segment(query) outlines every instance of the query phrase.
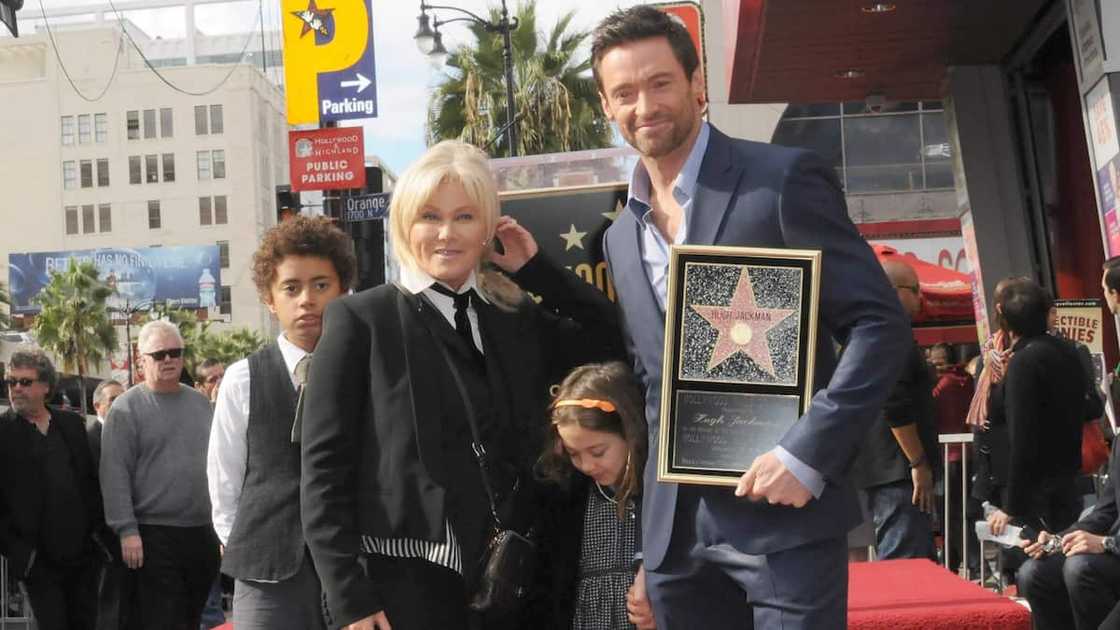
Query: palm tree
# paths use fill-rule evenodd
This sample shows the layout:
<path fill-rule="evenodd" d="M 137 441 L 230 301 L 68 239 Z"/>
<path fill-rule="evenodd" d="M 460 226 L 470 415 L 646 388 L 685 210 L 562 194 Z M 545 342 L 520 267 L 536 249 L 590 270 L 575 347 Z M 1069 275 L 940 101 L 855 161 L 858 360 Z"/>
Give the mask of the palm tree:
<path fill-rule="evenodd" d="M 586 30 L 567 32 L 576 11 L 568 12 L 558 20 L 542 46 L 542 34 L 537 32 L 536 0 L 525 0 L 515 9 L 519 26 L 512 34 L 515 83 L 515 112 L 519 155 L 571 151 L 611 146 L 611 128 L 600 108 L 596 84 L 590 73 L 591 58 L 576 60 L 580 47 L 591 34 Z M 485 149 L 497 158 L 509 154 L 505 143 L 494 142 L 507 122 L 502 36 L 472 22 L 470 27 L 476 39 L 475 44 L 461 46 L 448 57 L 447 67 L 429 102 L 427 131 L 429 145 L 445 139 L 460 139 Z M 495 23 L 500 17 L 498 8 L 490 8 L 490 20 Z"/>
<path fill-rule="evenodd" d="M 79 377 L 82 413 L 87 411 L 85 376 L 91 367 L 100 364 L 117 346 L 116 331 L 110 320 L 105 300 L 114 292 L 99 279 L 97 270 L 92 262 L 78 262 L 71 258 L 64 272 L 51 272 L 49 284 L 33 299 L 41 308 L 32 327 L 32 331 L 40 346 L 61 358 L 63 371 L 76 372 Z"/>
<path fill-rule="evenodd" d="M 6 310 L 0 310 L 0 328 L 8 329 L 11 324 L 10 314 L 11 306 L 10 294 L 4 284 L 0 282 L 0 305 L 6 306 Z"/>

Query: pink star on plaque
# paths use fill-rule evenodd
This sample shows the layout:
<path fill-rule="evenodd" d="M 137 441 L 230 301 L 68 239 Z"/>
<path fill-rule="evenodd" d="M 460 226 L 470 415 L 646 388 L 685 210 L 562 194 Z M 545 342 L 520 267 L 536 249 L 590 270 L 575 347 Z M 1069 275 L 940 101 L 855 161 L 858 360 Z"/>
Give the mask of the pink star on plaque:
<path fill-rule="evenodd" d="M 753 286 L 746 269 L 742 269 L 730 303 L 726 306 L 704 305 L 691 305 L 693 309 L 718 331 L 719 335 L 708 365 L 709 371 L 721 364 L 737 352 L 741 352 L 754 361 L 759 368 L 771 376 L 775 376 L 767 333 L 797 311 L 790 309 L 775 309 L 763 308 L 756 305 Z"/>

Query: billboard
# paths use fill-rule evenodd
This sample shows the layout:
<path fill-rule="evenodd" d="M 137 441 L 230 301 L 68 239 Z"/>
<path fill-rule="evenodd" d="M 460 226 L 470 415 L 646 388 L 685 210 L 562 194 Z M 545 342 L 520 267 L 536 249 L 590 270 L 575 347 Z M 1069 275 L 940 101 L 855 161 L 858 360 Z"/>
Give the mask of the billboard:
<path fill-rule="evenodd" d="M 377 117 L 377 106 L 371 0 L 333 0 L 328 7 L 319 7 L 315 0 L 282 0 L 283 45 L 288 121 L 289 125 L 325 123 L 344 120 Z"/>
<path fill-rule="evenodd" d="M 145 303 L 162 302 L 171 307 L 196 308 L 210 308 L 218 306 L 220 281 L 220 258 L 218 245 L 134 248 L 115 248 L 10 254 L 8 260 L 12 314 L 35 314 L 40 308 L 32 301 L 49 282 L 51 273 L 65 271 L 71 258 L 80 262 L 92 261 L 99 271 L 99 277 L 117 292 L 109 300 L 110 308 L 141 305 Z"/>

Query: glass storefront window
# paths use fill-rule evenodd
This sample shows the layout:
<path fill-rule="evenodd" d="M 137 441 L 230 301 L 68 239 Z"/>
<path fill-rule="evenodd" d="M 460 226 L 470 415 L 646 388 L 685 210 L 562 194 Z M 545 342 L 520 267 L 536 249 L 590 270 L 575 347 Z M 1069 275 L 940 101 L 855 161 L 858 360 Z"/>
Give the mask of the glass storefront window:
<path fill-rule="evenodd" d="M 908 116 L 876 116 L 845 118 L 843 122 L 847 177 L 847 189 L 848 193 L 913 191 L 922 189 L 924 185 L 922 168 L 919 117 Z"/>

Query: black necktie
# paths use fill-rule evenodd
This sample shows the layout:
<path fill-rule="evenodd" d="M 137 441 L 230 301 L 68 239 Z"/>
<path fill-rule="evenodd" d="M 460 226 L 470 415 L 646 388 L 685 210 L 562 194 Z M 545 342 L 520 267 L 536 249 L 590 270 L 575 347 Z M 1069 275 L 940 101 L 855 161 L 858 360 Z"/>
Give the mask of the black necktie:
<path fill-rule="evenodd" d="M 454 320 L 456 331 L 470 349 L 481 355 L 481 353 L 475 344 L 473 334 L 468 316 L 467 310 L 471 302 L 475 297 L 475 290 L 469 289 L 462 293 L 457 293 L 437 282 L 430 286 L 435 291 L 449 297 L 453 298 L 455 307 Z"/>

